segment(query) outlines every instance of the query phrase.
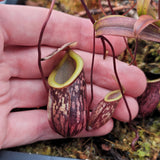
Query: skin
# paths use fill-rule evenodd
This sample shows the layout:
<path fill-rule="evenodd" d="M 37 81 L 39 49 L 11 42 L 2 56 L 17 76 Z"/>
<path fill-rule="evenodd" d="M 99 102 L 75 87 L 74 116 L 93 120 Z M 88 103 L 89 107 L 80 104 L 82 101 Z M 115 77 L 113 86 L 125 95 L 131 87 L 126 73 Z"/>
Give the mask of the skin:
<path fill-rule="evenodd" d="M 16 108 L 35 108 L 47 105 L 47 93 L 42 82 L 37 63 L 37 45 L 40 31 L 43 23 L 48 13 L 48 10 L 40 7 L 14 6 L 0 5 L 0 85 L 0 148 L 5 148 L 27 144 L 42 140 L 62 138 L 50 128 L 47 117 L 47 111 L 40 108 L 38 109 L 16 112 L 10 112 Z M 87 92 L 88 100 L 90 97 L 90 68 L 91 60 L 93 27 L 89 20 L 72 16 L 59 12 L 54 11 L 47 25 L 42 42 L 42 56 L 45 56 L 49 54 L 55 49 L 68 42 L 77 41 L 78 43 L 74 50 L 84 59 L 84 67 L 87 84 Z M 112 57 L 108 56 L 105 61 L 102 58 L 102 46 L 99 40 L 96 40 L 96 55 L 94 71 L 94 77 L 93 81 L 94 85 L 94 99 L 91 107 L 93 107 L 111 90 L 118 88 L 118 86 L 115 80 L 112 62 Z M 138 105 L 135 97 L 136 97 L 142 94 L 146 87 L 146 79 L 144 75 L 137 67 L 118 61 L 117 62 L 118 73 L 125 91 L 126 96 L 133 118 L 138 114 Z M 109 133 L 113 127 L 113 122 L 111 118 L 101 129 L 88 132 L 84 130 L 76 137 L 97 136 Z M 128 113 L 124 104 L 123 100 L 121 100 L 114 114 L 114 118 L 126 122 L 129 120 Z M 124 51 L 125 47 L 123 39 L 121 38 L 109 36 L 109 38 L 113 45 L 117 55 Z M 46 77 L 49 74 L 58 61 L 56 57 L 46 61 L 42 64 Z M 110 49 L 108 46 L 109 55 L 111 55 Z"/>

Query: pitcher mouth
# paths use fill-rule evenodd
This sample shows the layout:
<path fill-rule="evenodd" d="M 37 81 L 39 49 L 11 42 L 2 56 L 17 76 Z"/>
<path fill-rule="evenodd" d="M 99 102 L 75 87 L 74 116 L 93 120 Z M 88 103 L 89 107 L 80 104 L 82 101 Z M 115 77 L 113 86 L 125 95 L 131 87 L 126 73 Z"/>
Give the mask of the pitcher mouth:
<path fill-rule="evenodd" d="M 63 88 L 69 85 L 78 77 L 81 72 L 83 68 L 83 59 L 82 61 L 81 57 L 71 50 L 69 50 L 60 62 L 58 66 L 52 71 L 48 78 L 48 83 L 51 87 L 56 88 Z"/>
<path fill-rule="evenodd" d="M 160 78 L 156 78 L 158 79 L 148 80 L 146 81 L 149 83 L 153 83 L 160 82 Z"/>
<path fill-rule="evenodd" d="M 107 102 L 111 102 L 116 101 L 122 98 L 122 94 L 121 94 L 120 90 L 116 90 L 112 91 L 108 94 L 105 96 L 104 101 Z"/>

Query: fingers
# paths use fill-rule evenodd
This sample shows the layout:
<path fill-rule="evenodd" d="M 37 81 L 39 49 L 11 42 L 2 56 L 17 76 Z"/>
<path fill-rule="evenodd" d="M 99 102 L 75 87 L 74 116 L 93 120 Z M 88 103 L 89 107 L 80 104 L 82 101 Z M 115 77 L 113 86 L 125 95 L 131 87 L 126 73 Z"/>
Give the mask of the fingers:
<path fill-rule="evenodd" d="M 37 108 L 41 106 L 45 106 L 47 103 L 47 94 L 41 80 L 25 80 L 13 79 L 11 82 L 11 87 L 10 94 L 11 92 L 11 97 L 15 97 L 10 99 L 10 105 L 12 105 L 12 109 L 15 108 Z M 128 115 L 128 111 L 124 102 L 121 100 L 116 110 L 115 111 L 114 117 L 119 120 L 123 121 L 127 121 L 129 120 Z M 94 85 L 94 96 L 91 108 L 96 107 L 100 100 L 102 100 L 109 91 L 101 87 Z M 138 106 L 137 102 L 134 98 L 127 96 L 126 96 L 132 115 L 132 119 L 133 117 L 134 119 L 138 112 Z M 90 86 L 91 85 L 87 84 L 87 94 L 88 106 L 90 99 L 90 94 L 91 94 L 90 90 Z"/>
<path fill-rule="evenodd" d="M 32 143 L 36 141 L 43 140 L 52 139 L 63 138 L 63 137 L 56 133 L 50 128 L 47 117 L 47 111 L 43 110 L 31 110 L 31 111 L 11 112 L 8 117 L 8 126 L 6 139 L 4 141 L 2 147 L 3 148 L 11 147 L 21 145 Z M 109 120 L 104 126 L 96 130 L 89 132 L 85 131 L 85 129 L 79 134 L 75 137 L 77 137 L 100 136 L 108 133 L 112 130 L 113 126 L 113 121 Z M 123 121 L 128 121 L 128 113 L 123 102 L 120 102 L 114 114 L 114 118 L 116 118 Z M 133 119 L 138 110 L 136 105 L 137 105 L 131 97 L 126 97 L 130 107 Z M 99 88 L 94 86 L 94 89 L 96 89 L 95 96 L 96 96 L 96 93 L 102 91 L 101 93 L 104 94 L 104 89 Z M 97 95 L 98 98 L 101 94 Z"/>
<path fill-rule="evenodd" d="M 63 138 L 63 137 L 53 131 L 50 127 L 48 122 L 47 115 L 46 111 L 42 110 L 32 110 L 32 111 L 12 112 L 8 117 L 8 126 L 6 138 L 3 143 L 1 147 L 4 148 L 13 147 L 28 144 L 38 141 L 43 140 L 54 139 Z M 99 129 L 95 131 L 89 132 L 85 131 L 85 127 L 84 129 L 77 137 L 99 136 L 109 133 L 112 129 L 113 127 L 113 123 L 111 119 L 108 123 Z"/>
<path fill-rule="evenodd" d="M 11 71 L 13 77 L 27 78 L 40 78 L 40 74 L 37 63 L 36 49 L 31 47 L 32 48 L 26 49 L 28 50 L 22 49 L 17 49 L 7 50 L 5 56 L 6 54 L 6 61 L 10 67 L 12 71 L 12 73 Z M 125 94 L 136 97 L 140 95 L 145 90 L 146 86 L 146 78 L 144 74 L 141 70 L 134 66 L 121 62 L 117 60 L 116 63 L 117 68 L 120 81 L 125 90 Z M 116 79 L 113 67 L 113 59 L 108 56 L 104 61 L 101 55 L 96 55 L 95 59 L 93 81 L 96 85 L 112 90 L 119 88 Z M 91 64 L 92 58 L 92 54 L 77 50 L 75 51 L 83 58 L 84 62 L 84 68 L 87 82 L 91 81 L 90 80 Z M 56 56 L 55 58 L 42 62 L 43 66 L 43 69 L 47 76 L 51 71 L 53 67 L 57 62 Z M 53 49 L 48 47 L 44 47 L 43 50 L 45 54 L 49 54 Z"/>
<path fill-rule="evenodd" d="M 121 99 L 117 107 L 114 112 L 113 117 L 118 120 L 125 122 L 129 122 L 129 113 L 123 99 Z M 139 107 L 137 101 L 132 97 L 126 96 L 127 103 L 128 103 L 132 118 L 133 119 L 137 116 L 139 109 Z"/>
<path fill-rule="evenodd" d="M 0 5 L 0 13 L 1 25 L 6 44 L 9 45 L 33 46 L 37 46 L 38 41 L 40 32 L 43 24 L 46 18 L 48 13 L 48 9 L 37 7 L 6 5 Z M 54 11 L 53 12 L 46 27 L 42 42 L 45 45 L 53 46 L 55 47 L 59 47 L 65 43 L 74 41 L 78 42 L 77 48 L 88 51 L 92 51 L 93 26 L 90 21 L 90 20 L 69 15 L 60 12 Z M 119 54 L 126 48 L 123 38 L 119 37 L 120 38 L 109 36 L 107 37 L 112 43 L 116 53 Z M 102 49 L 102 45 L 100 40 L 96 40 L 96 51 L 101 53 Z M 107 44 L 107 50 L 111 51 L 110 47 Z"/>
<path fill-rule="evenodd" d="M 56 133 L 50 128 L 47 117 L 47 112 L 46 110 L 42 110 L 38 109 L 40 110 L 23 111 L 19 112 L 11 112 L 8 117 L 8 126 L 6 138 L 3 142 L 2 148 L 12 147 L 15 146 L 27 144 L 32 143 L 36 141 L 43 140 L 52 139 L 63 138 L 63 137 Z M 100 136 L 108 133 L 112 130 L 113 126 L 113 122 L 114 121 L 110 120 L 102 127 L 96 130 L 89 132 L 85 131 L 85 128 L 79 135 L 75 136 L 77 137 Z M 129 120 L 128 113 L 123 101 L 121 102 L 120 102 L 116 109 L 114 114 L 114 118 L 116 118 L 120 120 L 125 122 Z M 97 86 L 94 86 L 94 95 L 93 104 L 94 104 L 98 103 L 100 99 L 104 98 L 104 96 L 108 90 L 106 90 Z M 131 110 L 132 116 L 132 118 L 134 118 L 138 111 L 138 106 L 136 102 L 133 98 L 126 96 L 127 100 Z M 31 100 L 30 98 L 31 104 L 34 98 L 35 94 L 40 91 L 36 91 L 31 94 L 33 98 Z M 26 93 L 30 95 L 30 91 L 26 91 Z M 87 84 L 87 91 L 90 89 Z M 27 86 L 29 86 L 33 89 L 34 88 L 29 85 Z M 42 99 L 42 96 L 38 98 Z M 23 95 L 23 92 L 20 93 Z M 22 98 L 24 97 L 20 97 L 18 98 Z M 28 101 L 27 98 L 26 101 Z M 21 103 L 21 101 L 18 102 Z M 20 87 L 21 89 L 21 84 Z"/>
<path fill-rule="evenodd" d="M 146 78 L 144 74 L 139 68 L 132 65 L 129 65 L 123 62 L 116 60 L 116 67 L 121 84 L 125 91 L 125 95 L 126 94 L 130 96 L 136 97 L 142 94 L 144 91 L 146 87 L 147 81 L 146 83 Z M 119 87 L 116 79 L 114 70 L 113 65 L 113 58 L 108 56 L 105 60 L 103 60 L 101 55 L 96 55 L 95 58 L 94 68 L 93 75 L 93 83 L 100 87 L 112 90 L 119 89 Z M 84 61 L 84 68 L 87 82 L 91 81 L 90 80 L 91 64 L 90 66 L 91 60 L 91 56 L 87 56 L 86 58 L 86 53 L 81 51 L 77 52 L 80 54 Z"/>
<path fill-rule="evenodd" d="M 5 141 L 3 143 L 2 148 L 5 148 L 17 146 L 27 144 L 29 144 L 39 140 L 41 136 L 45 133 L 46 135 L 49 134 L 51 135 L 52 131 L 50 127 L 48 122 L 47 115 L 46 111 L 40 110 L 33 110 L 31 111 L 12 112 L 8 115 L 8 126 L 7 130 L 6 137 Z M 61 136 L 54 134 L 55 135 L 51 137 L 53 138 L 53 137 L 57 138 Z"/>
<path fill-rule="evenodd" d="M 24 80 L 16 79 L 12 79 L 10 83 L 11 88 L 10 91 L 10 104 L 12 105 L 12 109 L 15 108 L 38 108 L 47 104 L 47 99 L 48 99 L 46 90 L 45 89 L 41 79 L 34 79 L 30 80 L 28 79 Z"/>
<path fill-rule="evenodd" d="M 113 128 L 113 124 L 114 126 L 113 121 L 111 118 L 107 123 L 98 129 L 91 131 L 86 131 L 85 129 L 75 137 L 89 137 L 98 136 L 102 136 L 107 134 L 111 132 Z"/>
<path fill-rule="evenodd" d="M 40 78 L 40 72 L 38 66 L 38 57 L 37 48 L 35 47 L 9 47 L 5 49 L 4 59 L 5 63 L 7 63 L 9 67 L 10 72 L 12 77 L 27 78 Z M 50 60 L 49 60 L 42 62 L 42 66 L 45 73 L 48 76 L 52 69 L 54 67 L 61 57 L 59 53 L 57 57 L 57 55 Z M 50 47 L 43 47 L 42 49 L 43 53 L 42 57 L 44 57 L 56 50 Z"/>
<path fill-rule="evenodd" d="M 8 123 L 7 125 L 7 116 L 8 112 L 6 112 L 6 108 L 2 107 L 2 106 L 1 104 L 1 109 L 0 124 L 0 138 L 1 136 L 0 141 L 0 150 L 2 147 L 2 143 L 3 145 L 5 138 L 6 140 L 7 127 Z"/>
<path fill-rule="evenodd" d="M 4 39 L 3 35 L 1 31 L 2 30 L 0 26 L 0 55 L 2 55 L 4 48 Z"/>

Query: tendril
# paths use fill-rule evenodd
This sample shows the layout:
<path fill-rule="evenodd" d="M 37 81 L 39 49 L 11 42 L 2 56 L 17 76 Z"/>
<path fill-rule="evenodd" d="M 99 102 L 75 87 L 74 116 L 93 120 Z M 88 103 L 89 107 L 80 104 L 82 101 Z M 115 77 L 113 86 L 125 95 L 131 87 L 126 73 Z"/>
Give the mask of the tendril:
<path fill-rule="evenodd" d="M 106 48 L 104 40 L 105 41 L 109 44 L 109 45 L 111 48 L 113 56 L 113 65 L 114 71 L 119 87 L 124 101 L 129 114 L 129 122 L 131 122 L 132 118 L 131 112 L 129 108 L 129 106 L 126 99 L 124 94 L 123 92 L 123 88 L 120 81 L 117 71 L 116 64 L 116 58 L 114 49 L 111 43 L 107 38 L 103 36 L 98 36 L 100 37 L 96 37 L 97 38 L 101 38 L 101 40 L 103 47 L 104 54 L 105 54 Z M 91 72 L 90 80 L 91 82 L 91 99 L 89 104 L 89 108 L 91 106 L 93 99 L 93 71 L 94 63 L 95 53 L 95 30 L 93 30 L 94 34 L 93 32 L 93 53 L 92 57 Z M 95 21 L 88 9 L 84 1 L 85 0 L 81 0 L 81 2 L 84 8 L 85 9 L 88 16 L 92 23 L 93 25 L 95 22 Z M 109 5 L 111 5 L 109 0 L 108 1 Z M 112 9 L 112 6 L 109 7 Z M 105 59 L 105 56 L 104 57 Z"/>
<path fill-rule="evenodd" d="M 114 11 L 112 6 L 110 0 L 106 0 L 108 1 L 108 5 L 111 11 L 112 15 L 116 14 L 115 13 L 115 11 Z"/>
<path fill-rule="evenodd" d="M 138 38 L 136 38 L 134 51 L 134 56 L 130 64 L 131 65 L 134 63 L 136 63 L 136 55 L 138 44 Z"/>
<path fill-rule="evenodd" d="M 81 2 L 87 14 L 87 15 L 91 21 L 93 25 L 95 22 L 95 21 L 89 10 L 86 5 L 84 1 L 85 0 L 81 0 Z"/>
<path fill-rule="evenodd" d="M 105 40 L 109 45 L 111 48 L 113 56 L 113 65 L 114 71 L 116 78 L 117 81 L 122 95 L 124 101 L 129 114 L 129 121 L 130 123 L 132 119 L 131 110 L 130 112 L 129 106 L 125 97 L 124 93 L 123 92 L 123 88 L 120 81 L 117 70 L 116 63 L 116 59 L 115 52 L 113 46 L 109 40 L 105 37 L 103 36 L 98 37 L 101 38 Z"/>
<path fill-rule="evenodd" d="M 48 14 L 45 21 L 44 22 L 41 29 L 38 42 L 38 65 L 41 75 L 43 83 L 47 92 L 48 92 L 48 88 L 45 78 L 44 73 L 42 68 L 41 59 L 41 44 L 43 35 L 47 24 L 52 12 L 55 0 L 52 0 L 51 6 L 49 10 Z"/>

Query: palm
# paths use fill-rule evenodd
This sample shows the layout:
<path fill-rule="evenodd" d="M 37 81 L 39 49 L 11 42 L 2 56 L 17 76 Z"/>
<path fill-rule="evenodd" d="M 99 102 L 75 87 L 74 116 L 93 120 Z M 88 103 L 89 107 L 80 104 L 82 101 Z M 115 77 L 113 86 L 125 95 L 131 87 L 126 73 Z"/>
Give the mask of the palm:
<path fill-rule="evenodd" d="M 51 130 L 48 123 L 47 114 L 46 110 L 39 109 L 16 112 L 10 112 L 16 108 L 37 108 L 46 105 L 47 101 L 47 94 L 43 85 L 37 63 L 37 43 L 41 27 L 47 13 L 47 9 L 12 6 L 6 6 L 2 5 L 0 8 L 0 14 L 1 26 L 0 41 L 2 42 L 0 48 L 1 53 L 0 68 L 0 88 L 1 86 L 0 95 L 0 129 L 1 127 L 0 136 L 0 147 L 4 148 L 14 146 L 30 143 L 40 140 L 62 138 L 62 137 Z M 42 56 L 49 54 L 56 48 L 67 42 L 77 41 L 78 43 L 76 52 L 84 59 L 84 67 L 86 76 L 88 99 L 90 98 L 90 74 L 91 54 L 89 53 L 92 49 L 92 26 L 89 21 L 79 18 L 63 14 L 55 11 L 52 16 L 46 29 L 43 39 Z M 139 69 L 121 62 L 117 62 L 120 77 L 123 86 L 126 90 L 127 98 L 128 102 L 131 107 L 133 117 L 135 117 L 138 111 L 138 106 L 136 101 L 133 97 L 137 97 L 144 91 L 146 83 L 145 77 Z M 113 77 L 114 74 L 112 66 L 112 57 L 107 57 L 106 61 L 102 61 L 101 55 L 97 54 L 95 63 L 94 74 L 94 96 L 93 107 L 109 91 L 118 87 Z M 111 131 L 113 124 L 112 119 L 108 123 L 99 129 L 88 133 L 85 130 L 77 136 L 96 136 L 105 134 Z M 128 113 L 122 101 L 114 113 L 114 117 L 123 121 L 128 121 Z M 46 76 L 48 75 L 56 63 L 54 58 L 43 63 L 43 66 Z M 123 51 L 125 47 L 121 38 L 110 37 L 110 39 L 116 47 L 116 43 L 121 43 L 119 48 L 115 48 L 117 54 L 119 54 Z M 102 52 L 101 44 L 97 40 L 96 52 Z M 72 23 L 71 27 L 62 27 Z"/>

